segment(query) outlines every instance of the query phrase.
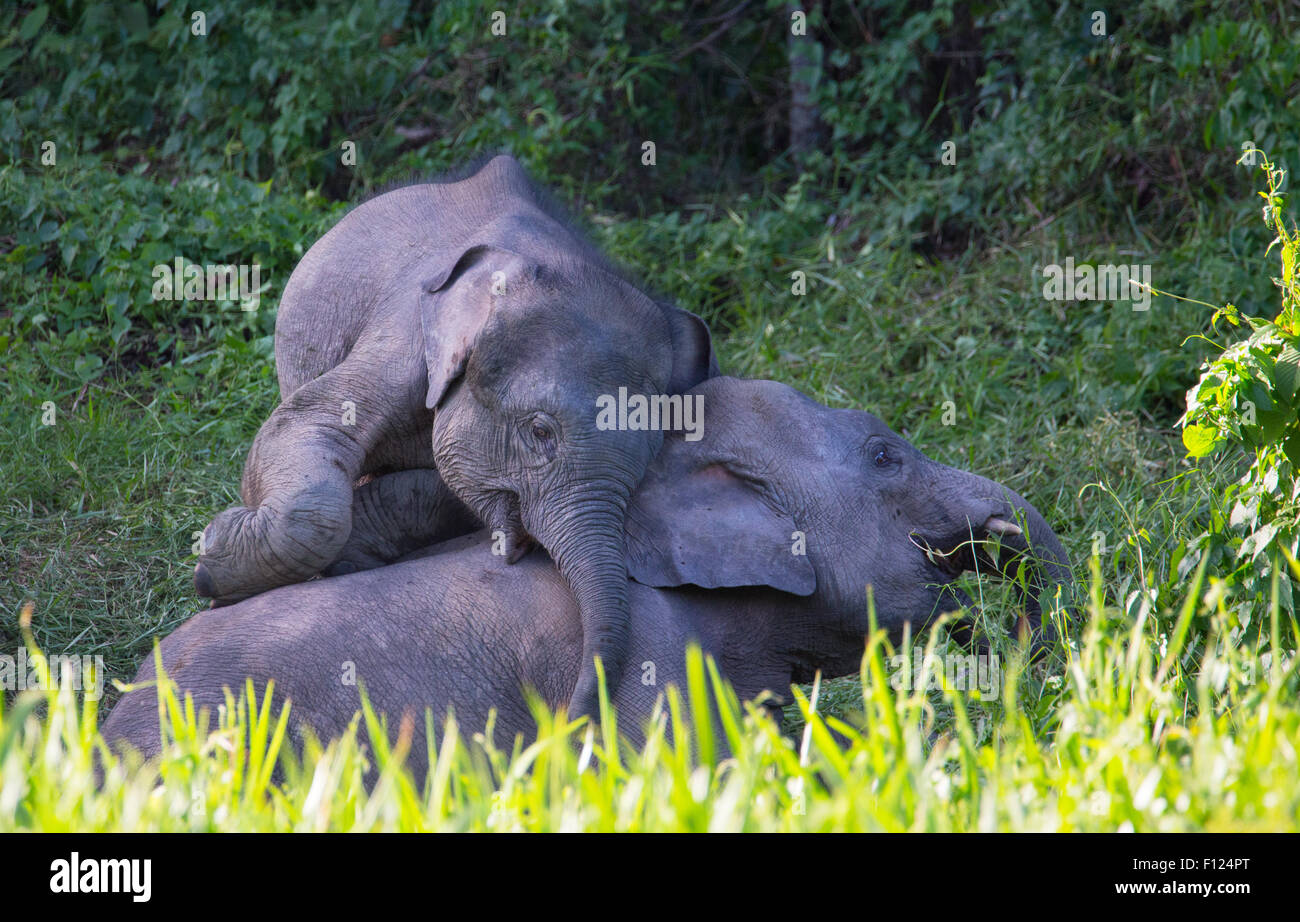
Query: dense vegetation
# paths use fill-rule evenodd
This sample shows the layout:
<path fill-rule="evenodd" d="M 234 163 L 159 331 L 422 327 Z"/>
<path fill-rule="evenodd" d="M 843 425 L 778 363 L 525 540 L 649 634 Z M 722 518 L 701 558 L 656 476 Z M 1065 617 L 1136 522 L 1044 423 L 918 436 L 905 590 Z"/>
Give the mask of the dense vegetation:
<path fill-rule="evenodd" d="M 300 255 L 352 203 L 392 182 L 449 168 L 477 153 L 507 147 L 568 201 L 599 242 L 654 286 L 711 321 L 726 372 L 785 380 L 831 405 L 870 408 L 933 457 L 1000 480 L 1032 500 L 1065 540 L 1090 601 L 1050 661 L 1021 673 L 996 702 L 952 690 L 898 695 L 868 659 L 863 675 L 820 687 L 817 709 L 847 735 L 839 747 L 807 709 L 790 708 L 786 739 L 756 717 L 737 723 L 733 763 L 661 745 L 635 756 L 594 740 L 589 766 L 555 734 L 514 757 L 447 745 L 445 770 L 422 795 L 396 778 L 368 799 L 359 790 L 359 757 L 344 741 L 268 796 L 265 766 L 224 774 L 225 750 L 177 719 L 182 744 L 157 773 L 117 774 L 97 797 L 84 776 L 92 732 L 72 701 L 6 692 L 0 722 L 0 828 L 359 826 L 723 828 L 1295 828 L 1300 822 L 1294 782 L 1300 738 L 1295 611 L 1299 449 L 1296 249 L 1284 171 L 1300 167 L 1300 10 L 1295 2 L 1140 2 L 1107 11 L 1102 35 L 1091 10 L 1029 2 L 809 3 L 801 73 L 791 81 L 790 11 L 784 2 L 523 3 L 506 10 L 506 35 L 493 35 L 490 3 L 381 1 L 373 4 L 209 4 L 200 36 L 190 10 L 169 4 L 22 3 L 0 11 L 0 473 L 0 649 L 103 655 L 109 676 L 126 681 L 154 643 L 197 608 L 189 579 L 196 531 L 234 500 L 246 447 L 278 398 L 270 349 L 277 297 Z M 258 303 L 153 300 L 151 269 L 179 257 L 202 264 L 259 263 L 267 288 Z M 1065 263 L 1150 265 L 1156 295 L 1145 312 L 1124 301 L 1046 301 L 1041 267 Z M 789 127 L 793 83 L 802 83 L 817 122 L 800 138 Z M 998 586 L 983 586 L 985 617 L 1006 629 L 1011 620 Z M 34 603 L 28 640 L 17 624 L 26 601 Z M 792 294 L 793 272 L 806 273 L 807 294 Z"/>

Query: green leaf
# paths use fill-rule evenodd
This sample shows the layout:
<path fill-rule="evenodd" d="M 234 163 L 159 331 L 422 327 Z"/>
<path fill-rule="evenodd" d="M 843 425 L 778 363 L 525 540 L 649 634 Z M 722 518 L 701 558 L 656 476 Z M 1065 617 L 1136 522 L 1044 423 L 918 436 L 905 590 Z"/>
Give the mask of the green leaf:
<path fill-rule="evenodd" d="M 103 365 L 102 359 L 98 355 L 90 354 L 78 356 L 74 363 L 74 372 L 77 378 L 84 382 L 92 379 Z"/>
<path fill-rule="evenodd" d="M 1294 344 L 1287 344 L 1276 360 L 1274 377 L 1277 387 L 1286 398 L 1292 397 L 1300 384 L 1300 351 Z"/>
<path fill-rule="evenodd" d="M 1257 416 L 1263 444 L 1268 445 L 1274 444 L 1280 440 L 1288 424 L 1293 418 L 1290 413 L 1270 408 L 1266 410 L 1259 410 Z"/>
<path fill-rule="evenodd" d="M 34 8 L 24 19 L 20 28 L 20 38 L 24 41 L 29 41 L 35 37 L 48 17 L 49 10 L 47 5 L 41 4 Z"/>
<path fill-rule="evenodd" d="M 1295 469 L 1300 470 L 1300 433 L 1293 433 L 1283 442 L 1283 451 L 1290 462 Z"/>
<path fill-rule="evenodd" d="M 1208 427 L 1192 424 L 1184 428 L 1182 435 L 1183 442 L 1188 451 L 1190 457 L 1199 458 L 1209 454 L 1217 447 L 1219 441 L 1216 431 Z"/>
<path fill-rule="evenodd" d="M 139 3 L 133 3 L 119 9 L 118 14 L 119 20 L 126 30 L 128 35 L 135 39 L 143 38 L 148 32 L 148 15 L 143 4 Z"/>

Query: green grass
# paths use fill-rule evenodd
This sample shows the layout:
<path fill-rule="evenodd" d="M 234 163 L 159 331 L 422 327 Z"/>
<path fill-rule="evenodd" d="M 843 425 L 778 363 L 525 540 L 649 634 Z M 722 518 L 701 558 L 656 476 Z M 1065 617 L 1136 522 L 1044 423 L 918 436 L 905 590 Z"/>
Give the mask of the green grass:
<path fill-rule="evenodd" d="M 1091 598 L 1082 632 L 1067 636 L 1060 671 L 1009 663 L 999 700 L 950 688 L 895 690 L 889 678 L 895 652 L 880 633 L 867 642 L 853 721 L 825 714 L 819 684 L 796 698 L 801 730 L 791 738 L 757 706 L 741 703 L 697 650 L 689 660 L 687 690 L 669 689 L 643 748 L 622 744 L 608 710 L 599 732 L 536 706 L 540 730 L 535 740 L 464 737 L 453 720 L 439 726 L 427 713 L 432 770 L 420 785 L 403 768 L 410 728 L 370 736 L 391 741 L 369 750 L 357 746 L 355 729 L 324 746 L 309 741 L 301 760 L 288 748 L 286 711 L 245 688 L 210 723 L 163 685 L 158 693 L 165 752 L 147 764 L 113 758 L 95 734 L 96 709 L 79 704 L 72 690 L 27 692 L 0 715 L 0 831 L 20 830 L 697 831 L 1107 831 L 1250 831 L 1294 829 L 1300 824 L 1300 706 L 1296 702 L 1296 658 L 1261 661 L 1219 589 L 1197 573 L 1178 612 L 1141 607 L 1136 618 L 1103 602 L 1104 587 L 1094 560 Z M 1300 627 L 1281 620 L 1275 605 L 1264 631 L 1293 645 Z M 1194 657 L 1186 646 L 1196 619 L 1205 618 L 1210 639 Z M 720 728 L 692 722 L 712 698 L 719 703 Z M 103 785 L 95 787 L 95 757 L 104 759 Z M 933 655 L 934 636 L 910 655 Z M 369 708 L 358 719 L 380 727 Z M 278 759 L 285 779 L 270 781 Z"/>

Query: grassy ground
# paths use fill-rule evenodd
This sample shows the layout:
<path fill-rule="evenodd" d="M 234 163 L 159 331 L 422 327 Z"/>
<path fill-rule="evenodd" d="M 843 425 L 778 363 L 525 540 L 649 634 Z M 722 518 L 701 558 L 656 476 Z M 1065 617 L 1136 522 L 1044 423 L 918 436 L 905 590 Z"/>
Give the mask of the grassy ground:
<path fill-rule="evenodd" d="M 990 476 L 1029 497 L 1056 528 L 1082 574 L 1095 554 L 1089 615 L 1047 668 L 1028 673 L 1003 702 L 973 702 L 966 693 L 890 697 L 887 682 L 846 679 L 819 689 L 819 710 L 847 723 L 848 752 L 792 708 L 786 731 L 812 734 L 809 755 L 755 720 L 733 740 L 737 761 L 699 768 L 685 749 L 624 753 L 621 770 L 602 749 L 584 774 L 557 735 L 495 773 L 452 746 L 445 775 L 422 794 L 393 779 L 366 800 L 347 744 L 264 799 L 265 779 L 221 776 L 222 745 L 193 740 L 165 765 L 159 794 L 154 773 L 113 774 L 108 794 L 97 797 L 84 786 L 85 750 L 43 746 L 45 740 L 82 738 L 69 703 L 14 701 L 0 720 L 0 828 L 141 828 L 516 828 L 1297 828 L 1300 810 L 1294 787 L 1300 721 L 1293 664 L 1256 653 L 1259 637 L 1279 636 L 1272 649 L 1295 649 L 1295 625 L 1264 611 L 1234 606 L 1208 578 L 1192 585 L 1178 570 L 1180 542 L 1197 533 L 1240 458 L 1188 463 L 1175 424 L 1206 346 L 1186 338 L 1207 328 L 1208 309 L 1162 298 L 1140 313 L 1125 303 L 1045 302 L 1038 267 L 1067 257 L 1153 264 L 1157 287 L 1269 315 L 1274 309 L 1257 214 L 1244 195 L 1241 205 L 1201 214 L 1173 230 L 1134 226 L 1082 239 L 1052 224 L 936 264 L 919 258 L 903 240 L 864 244 L 860 228 L 827 227 L 828 203 L 727 202 L 633 221 L 594 215 L 599 240 L 656 285 L 712 321 L 726 372 L 785 381 L 831 405 L 871 409 L 934 458 Z M 50 654 L 103 655 L 110 679 L 128 680 L 153 643 L 198 609 L 190 583 L 195 533 L 236 498 L 244 452 L 277 398 L 269 336 L 276 298 L 296 257 L 339 212 L 319 198 L 238 187 L 225 200 L 91 169 L 39 181 L 0 169 L 0 190 L 48 202 L 59 223 L 107 227 L 96 271 L 109 279 L 105 293 L 76 283 L 78 259 L 36 234 L 11 242 L 4 257 L 0 453 L 0 652 L 17 651 L 19 609 L 32 601 L 31 643 Z M 204 221 L 216 240 L 236 225 L 269 266 L 273 287 L 254 317 L 230 305 L 148 305 L 150 246 L 189 232 L 202 248 Z M 1009 628 L 1003 595 L 989 586 L 986 616 Z M 808 272 L 808 294 L 791 296 L 789 274 Z M 42 424 L 44 402 L 55 404 L 56 424 Z M 956 424 L 943 424 L 945 400 L 956 407 Z M 195 766 L 179 753 L 213 755 Z"/>
<path fill-rule="evenodd" d="M 165 693 L 159 711 L 169 743 L 162 758 L 145 767 L 109 758 L 94 736 L 94 708 L 81 709 L 71 690 L 28 695 L 0 718 L 0 830 L 41 830 L 672 831 L 1263 831 L 1295 828 L 1300 802 L 1294 779 L 1300 764 L 1300 709 L 1294 703 L 1295 664 L 1261 663 L 1235 637 L 1233 618 L 1210 602 L 1213 641 L 1193 668 L 1183 668 L 1190 630 L 1204 584 L 1198 572 L 1171 633 L 1158 642 L 1150 636 L 1163 618 L 1145 605 L 1135 619 L 1102 603 L 1102 583 L 1095 573 L 1086 629 L 1071 638 L 1068 667 L 1044 680 L 1011 665 L 1000 697 L 981 700 L 939 682 L 940 690 L 893 690 L 889 676 L 894 653 L 879 636 L 867 647 L 856 704 L 848 721 L 826 715 L 820 687 L 796 698 L 803 725 L 792 741 L 758 708 L 735 701 L 710 665 L 693 658 L 685 693 L 672 688 L 643 750 L 618 745 L 613 714 L 604 713 L 601 734 L 555 720 L 541 707 L 536 741 L 467 740 L 449 723 L 427 755 L 433 770 L 419 785 L 401 767 L 410 739 L 401 727 L 376 752 L 359 751 L 353 730 L 324 747 L 310 743 L 300 761 L 285 746 L 285 714 L 249 692 L 210 726 Z M 691 727 L 690 714 L 704 711 L 709 695 L 718 700 L 729 758 L 717 758 L 720 739 Z M 101 789 L 92 782 L 96 755 L 108 759 Z M 1267 628 L 1276 643 L 1285 628 L 1274 609 Z M 284 769 L 284 782 L 270 782 L 277 758 Z M 372 788 L 362 782 L 368 765 L 378 771 Z M 378 726 L 369 709 L 359 720 Z"/>

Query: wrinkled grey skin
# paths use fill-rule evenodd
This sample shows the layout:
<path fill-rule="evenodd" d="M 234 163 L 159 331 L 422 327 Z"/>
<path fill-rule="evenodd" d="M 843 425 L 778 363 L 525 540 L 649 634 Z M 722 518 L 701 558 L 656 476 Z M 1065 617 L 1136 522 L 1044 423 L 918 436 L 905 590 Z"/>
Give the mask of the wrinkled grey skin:
<path fill-rule="evenodd" d="M 879 623 L 897 637 L 907 622 L 918 628 L 938 613 L 969 603 L 948 584 L 975 559 L 969 536 L 984 537 L 987 523 L 1004 534 L 1003 550 L 1032 548 L 1046 593 L 1071 579 L 1065 551 L 1037 511 L 1020 496 L 990 480 L 932 462 L 867 412 L 827 409 L 780 383 L 715 378 L 696 387 L 705 397 L 704 439 L 692 443 L 672 434 L 634 495 L 626 518 L 631 621 L 627 668 L 611 687 L 620 727 L 635 739 L 663 687 L 684 682 L 684 650 L 691 639 L 711 653 L 743 699 L 809 680 L 816 669 L 833 676 L 857 671 L 869 625 L 864 589 L 872 585 Z M 498 743 L 534 729 L 520 686 L 533 687 L 552 706 L 568 702 L 582 666 L 583 624 L 574 596 L 546 555 L 536 552 L 512 567 L 483 550 L 490 537 L 484 531 L 428 548 L 406 562 L 275 590 L 223 610 L 201 612 L 160 644 L 165 670 L 201 706 L 214 707 L 248 675 L 259 685 L 274 677 L 278 694 L 292 698 L 292 718 L 326 737 L 342 732 L 358 707 L 358 688 L 342 683 L 346 663 L 353 663 L 375 707 L 389 716 L 391 729 L 405 711 L 416 719 L 412 758 L 418 771 L 425 769 L 424 709 L 431 708 L 438 727 L 450 707 L 466 732 L 482 730 L 491 707 L 498 708 Z M 155 691 L 147 688 L 124 695 L 104 727 L 105 737 L 153 755 L 159 747 Z M 403 529 L 401 508 L 416 507 L 446 492 L 431 471 L 394 480 L 370 525 Z M 806 535 L 806 556 L 792 554 L 792 533 Z M 139 671 L 138 683 L 155 677 L 152 656 Z M 935 563 L 917 546 L 953 552 Z M 1023 536 L 1003 524 L 1015 517 L 1025 525 Z M 1038 608 L 1029 605 L 1029 621 L 1038 629 Z M 388 489 L 380 478 L 361 492 Z M 643 684 L 652 663 L 654 684 Z"/>
<path fill-rule="evenodd" d="M 496 549 L 515 562 L 537 541 L 552 555 L 582 611 L 585 660 L 599 654 L 608 670 L 620 669 L 628 622 L 622 533 L 626 501 L 662 442 L 662 432 L 598 431 L 596 397 L 627 387 L 631 393 L 678 394 L 716 372 L 707 327 L 696 316 L 652 299 L 627 282 L 585 241 L 564 224 L 510 156 L 497 156 L 463 181 L 408 186 L 384 194 L 353 210 L 313 246 L 296 268 L 283 294 L 276 325 L 276 358 L 282 402 L 261 428 L 248 455 L 242 483 L 243 506 L 224 511 L 207 527 L 194 581 L 199 593 L 223 605 L 322 573 L 339 558 L 353 527 L 353 486 L 361 475 L 436 467 L 449 487 L 485 525 L 504 534 Z M 595 705 L 595 672 L 589 667 L 575 691 L 575 709 L 590 712 Z M 438 537 L 464 530 L 455 521 L 429 523 Z"/>

